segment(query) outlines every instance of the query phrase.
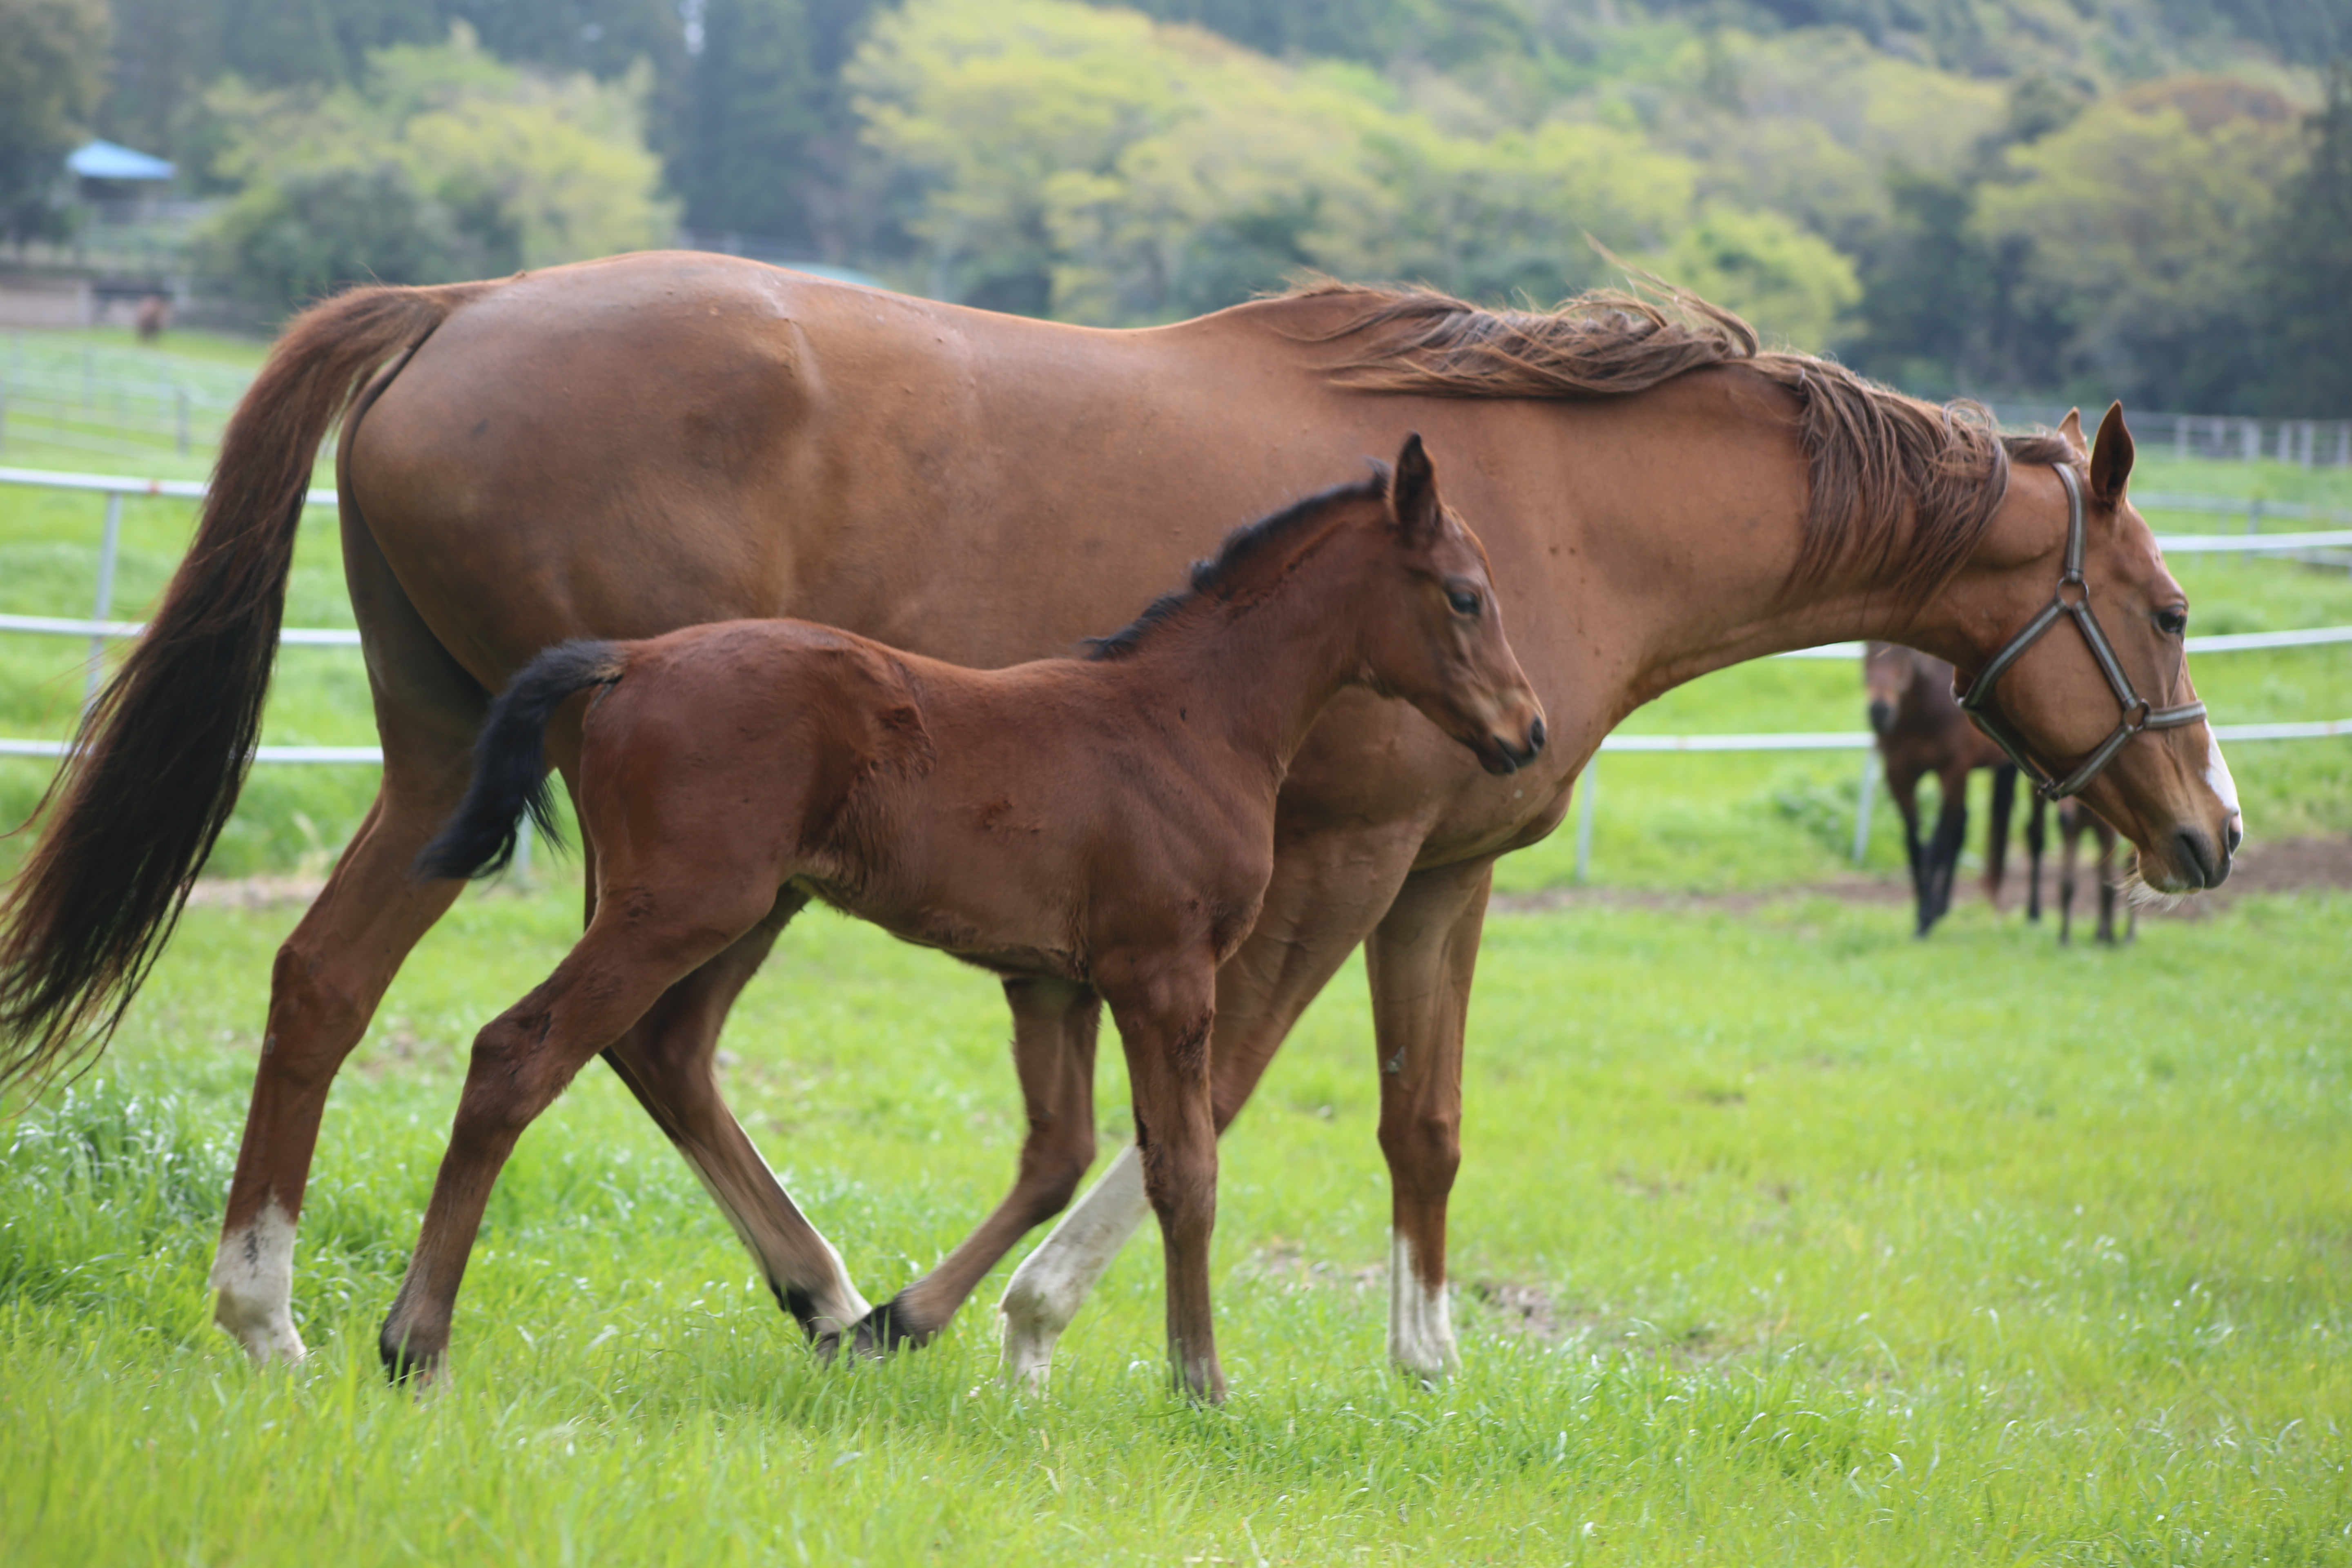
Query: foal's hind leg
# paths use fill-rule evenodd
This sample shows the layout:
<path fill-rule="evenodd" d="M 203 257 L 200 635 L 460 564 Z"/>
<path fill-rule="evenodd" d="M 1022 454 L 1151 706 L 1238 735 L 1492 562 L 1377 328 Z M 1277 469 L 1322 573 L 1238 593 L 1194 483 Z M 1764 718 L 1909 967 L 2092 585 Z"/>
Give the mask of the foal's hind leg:
<path fill-rule="evenodd" d="M 858 1350 L 888 1350 L 901 1343 L 923 1344 L 943 1328 L 978 1283 L 1024 1234 L 1066 1206 L 1095 1155 L 1094 1072 L 1100 1001 L 1089 988 L 1063 980 L 1021 978 L 1005 981 L 1004 991 L 1014 1017 L 1013 1054 L 1029 1124 L 1013 1189 L 980 1227 L 924 1278 L 898 1294 L 858 1325 Z"/>
<path fill-rule="evenodd" d="M 712 920 L 705 908 L 661 911 L 652 898 L 642 898 L 626 916 L 599 919 L 551 977 L 478 1035 L 453 1130 L 415 1250 L 379 1340 L 385 1364 L 395 1378 L 435 1368 L 446 1353 L 456 1297 L 492 1186 L 522 1131 L 559 1095 L 583 1064 L 629 1029 L 667 990 L 734 942 L 760 917 L 754 912 L 734 921 Z"/>
<path fill-rule="evenodd" d="M 718 1037 L 731 1005 L 804 900 L 787 893 L 759 925 L 667 991 L 627 1034 L 604 1052 L 607 1062 L 687 1160 L 756 1260 L 777 1301 L 811 1338 L 827 1345 L 868 1310 L 835 1249 L 799 1210 L 725 1104 L 713 1069 Z"/>

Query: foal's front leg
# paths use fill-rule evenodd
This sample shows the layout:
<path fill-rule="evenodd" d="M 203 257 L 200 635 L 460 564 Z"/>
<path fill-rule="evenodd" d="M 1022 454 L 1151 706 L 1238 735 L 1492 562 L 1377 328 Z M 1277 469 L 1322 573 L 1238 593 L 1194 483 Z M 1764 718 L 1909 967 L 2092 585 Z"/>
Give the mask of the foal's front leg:
<path fill-rule="evenodd" d="M 415 1251 L 380 1336 L 380 1352 L 394 1380 L 433 1372 L 446 1355 L 456 1299 L 491 1188 L 523 1130 L 560 1094 L 583 1065 L 625 1033 L 667 988 L 730 944 L 758 915 L 721 933 L 701 921 L 659 931 L 644 929 L 642 908 L 630 919 L 598 921 L 547 980 L 478 1035 L 455 1123 Z"/>
<path fill-rule="evenodd" d="M 1025 1233 L 1066 1206 L 1095 1155 L 1094 1072 L 1100 999 L 1091 988 L 1066 981 L 1024 977 L 1005 980 L 1004 992 L 1015 1022 L 1013 1049 L 1029 1126 L 1013 1189 L 980 1227 L 929 1274 L 873 1311 L 857 1328 L 856 1349 L 872 1352 L 926 1342 L 942 1329 L 983 1277 Z"/>
<path fill-rule="evenodd" d="M 1168 1338 L 1174 1384 L 1198 1400 L 1223 1402 L 1226 1385 L 1214 1345 L 1209 1278 L 1210 1247 L 1214 1223 L 1218 1156 L 1209 1073 L 1209 1048 L 1213 1018 L 1215 972 L 1213 961 L 1204 952 L 1195 960 L 1160 961 L 1151 966 L 1100 963 L 1097 973 L 1121 1034 L 1133 1094 L 1136 1136 L 1146 1194 L 1160 1219 L 1166 1263 Z"/>

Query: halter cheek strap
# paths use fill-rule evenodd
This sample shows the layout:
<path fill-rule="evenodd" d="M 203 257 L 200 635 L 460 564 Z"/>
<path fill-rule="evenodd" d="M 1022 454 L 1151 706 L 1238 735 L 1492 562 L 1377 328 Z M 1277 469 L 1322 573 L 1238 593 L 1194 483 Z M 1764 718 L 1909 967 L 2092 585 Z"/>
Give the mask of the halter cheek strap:
<path fill-rule="evenodd" d="M 2068 531 L 2063 570 L 2054 597 L 1988 662 L 1960 702 L 1971 721 L 2007 753 L 2044 798 L 2054 800 L 2073 795 L 2088 784 L 2134 736 L 2144 731 L 2180 727 L 2203 718 L 2207 710 L 2201 700 L 2159 710 L 2137 695 L 2095 617 L 2083 570 L 2085 543 L 2085 517 L 2079 480 L 2071 466 L 2055 465 L 2068 500 Z M 2090 648 L 2121 707 L 2121 722 L 2073 772 L 2061 778 L 2038 765 L 2029 755 L 2021 739 L 1988 705 L 1999 678 L 2063 617 L 2071 618 Z"/>

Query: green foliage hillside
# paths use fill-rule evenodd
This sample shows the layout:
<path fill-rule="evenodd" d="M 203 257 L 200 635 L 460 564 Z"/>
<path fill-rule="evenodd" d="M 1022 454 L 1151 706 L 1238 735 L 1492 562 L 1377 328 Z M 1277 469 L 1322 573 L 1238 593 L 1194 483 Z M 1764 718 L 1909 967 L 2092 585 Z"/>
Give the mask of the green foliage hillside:
<path fill-rule="evenodd" d="M 1823 350 L 1920 392 L 2126 397 L 2139 405 L 2325 417 L 2352 414 L 2340 346 L 2352 331 L 2352 259 L 2346 255 L 2352 119 L 2326 84 L 2352 52 L 2351 0 L 110 0 L 110 45 L 97 0 L 0 0 L 0 24 L 67 39 L 37 111 L 0 117 L 0 161 L 53 159 L 68 132 L 94 131 L 180 161 L 186 193 L 227 198 L 207 256 L 244 292 L 285 305 L 345 279 L 476 275 L 665 240 L 680 219 L 708 244 L 868 268 L 897 284 L 977 304 L 1117 324 L 1161 321 L 1233 302 L 1304 268 L 1422 280 L 1483 299 L 1549 300 L 1609 273 L 1593 243 L 1750 314 L 1769 336 Z"/>

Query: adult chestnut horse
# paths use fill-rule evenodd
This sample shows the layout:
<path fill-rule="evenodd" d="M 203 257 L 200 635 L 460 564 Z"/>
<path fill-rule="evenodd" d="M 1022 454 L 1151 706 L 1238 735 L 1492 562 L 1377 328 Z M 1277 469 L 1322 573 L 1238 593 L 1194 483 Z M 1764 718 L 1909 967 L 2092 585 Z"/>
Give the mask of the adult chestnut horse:
<path fill-rule="evenodd" d="M 101 698 L 11 899 L 0 948 L 0 1074 L 40 1073 L 103 1038 L 152 961 L 236 793 L 270 668 L 300 497 L 318 443 L 336 419 L 344 557 L 386 758 L 379 798 L 277 962 L 257 1079 L 215 1272 L 217 1318 L 258 1357 L 302 1352 L 289 1306 L 294 1232 L 326 1092 L 399 963 L 462 885 L 412 883 L 407 867 L 463 793 L 488 697 L 541 648 L 575 636 L 640 638 L 696 622 L 790 614 L 967 666 L 996 666 L 1062 650 L 1146 596 L 1233 526 L 1352 475 L 1349 453 L 1387 453 L 1412 428 L 1448 456 L 1450 499 L 1478 529 L 1553 740 L 1535 768 L 1496 780 L 1418 717 L 1356 693 L 1336 700 L 1294 763 L 1278 809 L 1276 865 L 1257 927 L 1220 973 L 1213 1061 L 1218 1125 L 1235 1115 L 1298 1013 L 1359 942 L 1366 943 L 1393 1214 L 1391 1354 L 1429 1376 L 1454 1363 L 1444 1284 L 1445 1210 L 1457 1163 L 1462 1037 L 1493 859 L 1552 830 L 1583 761 L 1633 707 L 1705 671 L 1784 648 L 1875 636 L 1925 648 L 1972 675 L 2048 602 L 2063 570 L 2070 511 L 2054 464 L 2080 465 L 2089 491 L 2084 578 L 2133 679 L 2169 701 L 2190 691 L 2175 623 L 2186 602 L 2124 492 L 2133 449 L 2118 409 L 2096 436 L 2006 439 L 1802 354 L 1761 353 L 1746 325 L 1706 307 L 1594 299 L 1549 313 L 1491 313 L 1428 293 L 1324 288 L 1157 330 L 1102 331 L 971 311 L 710 256 L 653 253 L 467 286 L 353 290 L 293 324 L 231 424 L 196 540 L 146 636 Z M 756 932 L 678 984 L 606 1058 L 701 1174 L 788 1303 L 816 1286 L 856 1296 L 720 1101 L 711 1066 L 719 1023 L 767 948 Z M 2169 893 L 2218 884 L 2238 838 L 2236 799 L 2202 721 L 2137 736 L 2084 792 L 2139 848 L 2142 877 Z M 1006 1301 L 1011 1363 L 1031 1370 L 1146 1206 L 1130 1149 L 1016 1274 Z M 2092 752 L 2117 722 L 2111 685 L 2078 639 L 2050 635 L 2006 668 L 1994 707 L 2050 767 Z M 559 721 L 550 745 L 567 768 L 577 736 Z"/>

